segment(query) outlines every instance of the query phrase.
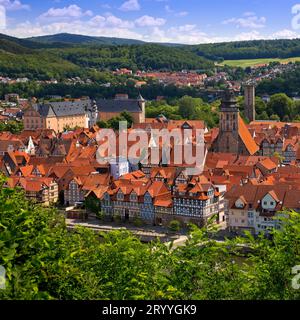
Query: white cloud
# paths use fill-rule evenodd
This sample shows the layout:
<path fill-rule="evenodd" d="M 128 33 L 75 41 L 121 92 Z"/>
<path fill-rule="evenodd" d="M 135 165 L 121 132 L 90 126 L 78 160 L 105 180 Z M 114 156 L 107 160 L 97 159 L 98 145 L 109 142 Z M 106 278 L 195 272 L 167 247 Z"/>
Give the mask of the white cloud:
<path fill-rule="evenodd" d="M 92 11 L 89 10 L 84 12 L 80 7 L 74 4 L 72 5 L 67 6 L 69 7 L 57 8 L 51 8 L 46 12 L 41 15 L 40 18 L 79 18 L 85 16 L 91 16 L 93 15 Z"/>
<path fill-rule="evenodd" d="M 249 12 L 244 12 L 243 16 L 247 16 L 245 17 L 249 16 L 253 16 L 256 14 L 254 12 L 248 11 Z"/>
<path fill-rule="evenodd" d="M 148 27 L 161 26 L 165 24 L 166 22 L 166 20 L 161 18 L 155 18 L 151 16 L 145 15 L 135 20 L 135 24 L 140 27 Z"/>
<path fill-rule="evenodd" d="M 115 27 L 120 28 L 129 29 L 134 27 L 134 23 L 130 21 L 126 20 L 123 20 L 111 14 L 109 14 L 105 16 L 106 17 L 98 15 L 94 17 L 88 21 L 88 25 L 92 27 L 99 27 L 103 28 L 110 27 Z"/>
<path fill-rule="evenodd" d="M 228 19 L 222 22 L 224 24 L 233 24 L 238 28 L 247 28 L 256 29 L 263 28 L 265 27 L 266 19 L 265 17 L 259 17 L 254 14 L 255 13 L 249 12 L 245 12 L 242 18 L 234 18 Z"/>
<path fill-rule="evenodd" d="M 298 34 L 294 31 L 287 29 L 282 29 L 284 30 L 280 30 L 272 34 L 272 38 L 279 39 L 293 39 L 298 37 Z"/>
<path fill-rule="evenodd" d="M 206 33 L 202 32 L 198 29 L 196 25 L 189 24 L 183 25 L 169 28 L 165 30 L 157 27 L 153 28 L 152 33 L 144 37 L 146 41 L 161 42 L 181 43 L 186 44 L 190 44 L 205 43 L 210 41 L 211 39 Z"/>
<path fill-rule="evenodd" d="M 189 13 L 186 11 L 180 11 L 182 12 L 178 12 L 177 14 L 174 15 L 178 17 L 183 17 L 188 15 Z"/>
<path fill-rule="evenodd" d="M 107 4 L 103 4 L 100 6 L 104 9 L 111 9 L 111 5 Z"/>
<path fill-rule="evenodd" d="M 34 23 L 27 21 L 14 26 L 14 28 L 6 29 L 6 33 L 14 36 L 23 37 L 27 37 L 60 33 L 68 33 L 95 36 L 116 37 L 123 38 L 138 39 L 142 40 L 143 36 L 139 34 L 133 30 L 126 28 L 124 28 L 125 24 L 117 24 L 115 20 L 111 19 L 107 19 L 106 17 L 97 16 L 97 19 L 92 19 L 88 21 L 84 21 L 80 20 L 53 22 L 46 24 L 41 24 L 40 22 Z M 98 24 L 95 23 L 98 20 Z"/>
<path fill-rule="evenodd" d="M 174 11 L 174 9 L 173 11 L 169 5 L 165 5 L 165 11 L 168 13 L 173 13 Z"/>
<path fill-rule="evenodd" d="M 165 11 L 169 14 L 173 14 L 176 17 L 183 17 L 188 15 L 188 12 L 187 11 L 183 11 L 177 12 L 170 7 L 170 5 L 165 5 L 164 7 Z"/>
<path fill-rule="evenodd" d="M 263 38 L 263 34 L 262 36 L 257 30 L 252 30 L 254 31 L 240 33 L 240 34 L 235 35 L 231 41 L 235 41 L 252 40 L 258 40 Z"/>
<path fill-rule="evenodd" d="M 138 11 L 142 8 L 141 7 L 139 3 L 138 0 L 129 0 L 125 2 L 124 2 L 119 9 L 123 11 Z"/>
<path fill-rule="evenodd" d="M 0 0 L 0 5 L 1 5 L 7 10 L 15 11 L 16 10 L 29 10 L 30 8 L 30 6 L 26 4 L 21 3 L 21 1 L 17 0 Z"/>

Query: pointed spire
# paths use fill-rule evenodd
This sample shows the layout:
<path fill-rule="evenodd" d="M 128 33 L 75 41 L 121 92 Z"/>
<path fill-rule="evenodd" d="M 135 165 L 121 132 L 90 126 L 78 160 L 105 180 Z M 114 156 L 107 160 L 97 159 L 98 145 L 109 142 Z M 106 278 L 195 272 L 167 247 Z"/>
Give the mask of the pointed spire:
<path fill-rule="evenodd" d="M 137 100 L 142 101 L 146 101 L 141 94 L 140 92 L 137 99 Z"/>
<path fill-rule="evenodd" d="M 33 142 L 32 138 L 30 135 L 28 142 L 27 148 L 26 149 L 26 153 L 29 154 L 34 155 L 35 153 L 35 146 Z"/>

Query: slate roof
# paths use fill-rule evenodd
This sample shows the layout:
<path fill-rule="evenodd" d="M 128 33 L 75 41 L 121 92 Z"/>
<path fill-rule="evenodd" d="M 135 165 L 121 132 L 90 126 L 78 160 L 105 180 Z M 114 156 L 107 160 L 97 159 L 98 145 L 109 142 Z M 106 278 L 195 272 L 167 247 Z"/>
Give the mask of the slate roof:
<path fill-rule="evenodd" d="M 124 100 L 118 99 L 112 100 L 100 99 L 96 101 L 98 108 L 99 113 L 100 112 L 107 112 L 120 113 L 124 111 L 133 112 L 142 112 L 142 109 L 139 100 L 129 99 Z"/>
<path fill-rule="evenodd" d="M 82 100 L 78 101 L 69 101 L 55 102 L 51 102 L 43 104 L 37 104 L 33 105 L 33 108 L 38 112 L 39 112 L 42 117 L 57 116 L 57 117 L 72 116 L 81 115 L 85 114 L 87 109 L 90 109 L 92 104 L 91 100 Z"/>

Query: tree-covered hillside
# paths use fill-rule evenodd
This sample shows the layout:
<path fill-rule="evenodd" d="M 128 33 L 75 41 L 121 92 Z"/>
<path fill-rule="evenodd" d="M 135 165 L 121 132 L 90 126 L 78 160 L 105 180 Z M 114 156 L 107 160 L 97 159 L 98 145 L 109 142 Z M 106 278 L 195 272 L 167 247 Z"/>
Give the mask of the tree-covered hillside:
<path fill-rule="evenodd" d="M 194 53 L 181 48 L 150 44 L 140 45 L 84 45 L 76 46 L 59 43 L 47 44 L 0 35 L 0 75 L 12 77 L 27 77 L 33 79 L 65 78 L 75 76 L 89 77 L 95 69 L 99 72 L 105 70 L 112 70 L 123 67 L 135 69 L 166 70 L 199 69 L 202 70 L 212 70 L 214 66 L 213 62 L 201 57 Z"/>
<path fill-rule="evenodd" d="M 250 41 L 230 42 L 226 43 L 204 44 L 190 47 L 191 51 L 196 53 L 201 56 L 214 60 L 229 60 L 246 59 L 269 58 L 284 58 L 295 57 L 300 56 L 300 39 L 296 39 L 292 40 L 282 39 L 284 40 L 258 40 Z"/>
<path fill-rule="evenodd" d="M 26 76 L 30 78 L 63 78 L 76 75 L 86 77 L 90 77 L 90 72 L 108 70 L 125 67 L 133 69 L 152 70 L 171 70 L 175 71 L 184 69 L 191 70 L 199 70 L 205 72 L 214 70 L 214 62 L 222 60 L 269 58 L 284 58 L 300 56 L 300 40 L 262 40 L 212 44 L 207 44 L 192 46 L 143 43 L 133 40 L 112 38 L 92 37 L 77 35 L 63 34 L 27 39 L 19 39 L 0 34 L 0 75 L 9 76 Z"/>
<path fill-rule="evenodd" d="M 56 45 L 60 44 L 79 45 L 125 45 L 138 44 L 142 44 L 145 42 L 137 40 L 120 38 L 104 37 L 98 37 L 81 35 L 65 33 L 61 33 L 59 34 L 40 36 L 26 39 L 32 41 L 39 43 Z"/>
<path fill-rule="evenodd" d="M 153 44 L 147 44 L 143 45 L 117 46 L 86 47 L 61 49 L 57 50 L 50 50 L 55 52 L 64 59 L 69 61 L 79 66 L 102 69 L 108 68 L 113 69 L 125 67 L 129 68 L 146 70 L 150 69 L 155 70 L 167 70 L 198 69 L 205 70 L 212 69 L 214 65 L 212 62 L 198 56 L 194 53 L 188 51 L 181 48 L 164 46 Z"/>

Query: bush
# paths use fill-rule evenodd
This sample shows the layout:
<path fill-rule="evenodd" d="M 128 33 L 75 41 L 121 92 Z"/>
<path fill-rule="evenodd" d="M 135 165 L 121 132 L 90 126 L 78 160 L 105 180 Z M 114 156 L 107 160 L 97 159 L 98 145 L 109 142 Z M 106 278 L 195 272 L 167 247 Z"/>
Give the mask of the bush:
<path fill-rule="evenodd" d="M 134 222 L 134 226 L 139 227 L 140 227 L 144 224 L 143 223 L 142 219 L 137 217 L 136 219 L 135 217 L 133 224 Z"/>
<path fill-rule="evenodd" d="M 102 211 L 98 211 L 96 215 L 99 220 L 103 221 L 105 216 L 104 212 Z"/>
<path fill-rule="evenodd" d="M 120 214 L 117 214 L 113 215 L 113 218 L 114 222 L 119 223 L 121 222 L 121 215 Z"/>
<path fill-rule="evenodd" d="M 172 232 L 176 232 L 180 231 L 181 227 L 181 225 L 179 221 L 175 220 L 171 221 L 169 224 L 169 228 Z"/>

